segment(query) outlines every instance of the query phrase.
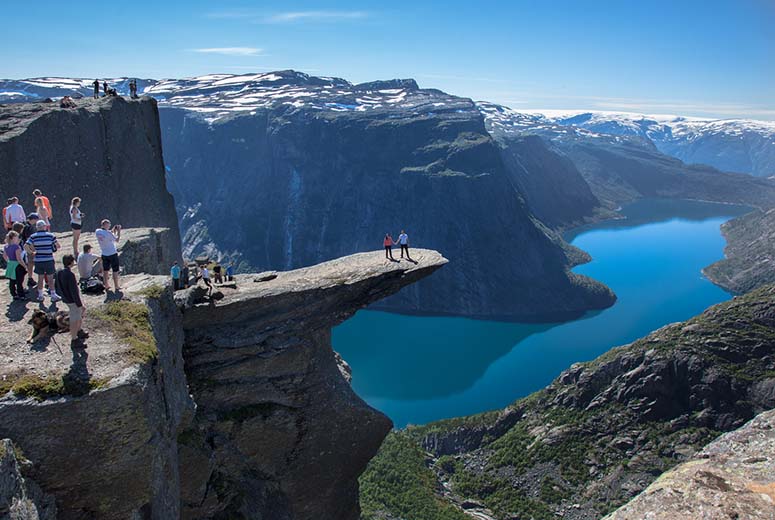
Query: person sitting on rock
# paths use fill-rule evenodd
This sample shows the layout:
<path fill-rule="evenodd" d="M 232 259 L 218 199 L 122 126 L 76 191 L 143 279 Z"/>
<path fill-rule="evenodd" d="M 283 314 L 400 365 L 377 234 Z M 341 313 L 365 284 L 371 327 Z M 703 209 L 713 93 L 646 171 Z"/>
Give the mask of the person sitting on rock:
<path fill-rule="evenodd" d="M 396 244 L 391 235 L 387 233 L 384 239 L 383 244 L 385 248 L 385 254 L 387 260 L 395 261 L 392 254 L 392 247 Z"/>
<path fill-rule="evenodd" d="M 82 250 L 77 259 L 77 266 L 81 283 L 84 282 L 95 276 L 101 276 L 103 273 L 103 268 L 101 258 L 91 252 L 93 247 L 89 244 L 84 244 Z"/>
<path fill-rule="evenodd" d="M 73 255 L 67 254 L 63 258 L 63 268 L 58 271 L 56 275 L 56 286 L 61 294 L 62 299 L 69 309 L 69 326 L 71 338 L 71 349 L 86 348 L 86 345 L 82 342 L 89 337 L 88 333 L 82 330 L 82 321 L 86 310 L 81 298 L 79 286 L 71 269 L 75 264 L 75 259 Z"/>
<path fill-rule="evenodd" d="M 60 108 L 76 108 L 77 106 L 73 99 L 69 96 L 64 96 L 60 102 Z"/>

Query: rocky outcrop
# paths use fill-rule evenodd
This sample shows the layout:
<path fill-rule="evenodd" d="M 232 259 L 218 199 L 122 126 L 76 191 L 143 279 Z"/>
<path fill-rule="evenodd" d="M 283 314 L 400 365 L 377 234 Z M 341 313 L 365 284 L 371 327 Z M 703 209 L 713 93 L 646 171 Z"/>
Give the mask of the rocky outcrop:
<path fill-rule="evenodd" d="M 360 254 L 292 272 L 238 276 L 235 284 L 224 284 L 211 293 L 199 286 L 172 297 L 166 276 L 130 275 L 123 278 L 124 298 L 85 295 L 86 327 L 91 333 L 86 351 L 65 351 L 55 337 L 31 346 L 24 344 L 25 321 L 32 309 L 23 303 L 0 302 L 12 308 L 14 318 L 0 336 L 0 438 L 11 438 L 30 461 L 23 477 L 31 479 L 26 489 L 15 475 L 7 486 L 0 476 L 0 497 L 37 505 L 32 480 L 55 499 L 59 520 L 211 518 L 333 519 L 354 520 L 359 516 L 357 479 L 391 427 L 390 420 L 355 396 L 342 372 L 345 366 L 331 349 L 330 329 L 365 306 L 431 274 L 448 262 L 435 251 L 415 250 L 413 262 L 387 262 L 381 252 Z M 154 241 L 159 233 L 140 230 L 126 233 Z"/>
<path fill-rule="evenodd" d="M 775 282 L 775 208 L 767 211 L 757 211 L 723 224 L 721 230 L 727 241 L 725 252 L 726 258 L 705 268 L 702 272 L 715 283 L 732 292 L 744 293 L 762 285 Z"/>
<path fill-rule="evenodd" d="M 147 226 L 170 228 L 173 242 L 179 242 L 178 225 L 172 198 L 167 190 L 156 103 L 153 99 L 128 100 L 123 98 L 103 98 L 98 100 L 86 99 L 76 100 L 77 108 L 63 109 L 56 103 L 19 104 L 0 106 L 0 192 L 3 197 L 17 196 L 27 211 L 34 211 L 32 189 L 39 188 L 50 198 L 54 212 L 52 224 L 55 231 L 69 230 L 68 210 L 72 197 L 78 196 L 83 199 L 81 209 L 85 214 L 84 229 L 96 230 L 101 219 L 106 218 L 127 228 Z"/>
<path fill-rule="evenodd" d="M 236 289 L 221 288 L 223 298 L 195 304 L 189 294 L 179 295 L 186 338 L 184 352 L 186 374 L 197 408 L 195 421 L 180 439 L 183 518 L 244 518 L 356 520 L 359 516 L 357 479 L 392 426 L 390 419 L 360 400 L 343 377 L 331 347 L 330 328 L 351 316 L 357 310 L 437 270 L 447 261 L 434 251 L 415 250 L 415 262 L 386 262 L 382 253 L 361 254 L 294 271 L 277 273 L 276 279 L 255 282 L 255 276 L 238 276 Z"/>
<path fill-rule="evenodd" d="M 661 476 L 636 498 L 607 517 L 606 520 L 641 520 L 646 518 L 656 520 L 726 520 L 736 518 L 750 520 L 771 520 L 775 514 L 775 410 L 761 414 L 739 429 L 724 435 L 712 442 L 691 459 Z"/>
<path fill-rule="evenodd" d="M 86 297 L 85 303 L 88 308 L 86 326 L 92 333 L 87 350 L 64 351 L 55 338 L 30 346 L 25 344 L 22 332 L 3 338 L 16 343 L 1 346 L 5 358 L 11 361 L 3 366 L 0 405 L 0 436 L 12 439 L 32 464 L 28 474 L 46 491 L 56 498 L 59 520 L 92 518 L 123 520 L 130 518 L 169 519 L 178 517 L 180 512 L 177 440 L 178 430 L 190 420 L 193 408 L 182 367 L 183 333 L 178 312 L 169 293 L 159 292 L 159 299 L 145 296 L 154 281 L 146 276 L 125 278 L 124 284 L 126 300 L 103 306 L 101 296 Z"/>
<path fill-rule="evenodd" d="M 9 439 L 0 440 L 0 517 L 4 520 L 56 520 L 56 508 L 53 498 L 43 493 L 35 482 L 23 475 L 23 467 L 26 461 Z"/>
<path fill-rule="evenodd" d="M 488 509 L 493 518 L 503 519 L 526 516 L 545 520 L 559 515 L 572 520 L 596 520 L 633 498 L 665 471 L 688 459 L 720 433 L 734 430 L 761 412 L 775 406 L 775 288 L 772 284 L 711 308 L 687 322 L 669 325 L 627 346 L 616 348 L 591 362 L 573 365 L 544 390 L 518 401 L 506 410 L 433 423 L 401 432 L 431 454 L 436 486 L 424 491 L 432 496 L 443 488 L 445 503 L 460 504 L 470 499 Z M 379 454 L 372 466 L 382 472 L 365 477 L 377 488 L 390 485 L 384 478 L 401 480 L 403 459 L 385 460 Z M 371 495 L 364 500 L 371 512 L 390 507 Z"/>

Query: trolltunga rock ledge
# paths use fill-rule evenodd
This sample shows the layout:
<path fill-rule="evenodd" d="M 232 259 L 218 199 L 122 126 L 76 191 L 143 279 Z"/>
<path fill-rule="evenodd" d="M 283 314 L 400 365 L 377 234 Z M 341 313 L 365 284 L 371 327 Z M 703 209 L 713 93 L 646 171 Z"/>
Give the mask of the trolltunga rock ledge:
<path fill-rule="evenodd" d="M 273 324 L 272 333 L 278 333 L 274 328 L 280 322 L 292 320 L 291 326 L 295 328 L 317 328 L 323 326 L 331 327 L 349 318 L 357 311 L 431 274 L 449 261 L 434 250 L 412 249 L 412 260 L 402 259 L 392 262 L 384 258 L 384 251 L 359 253 L 293 271 L 271 273 L 270 280 L 261 281 L 262 276 L 254 274 L 236 276 L 236 288 L 218 288 L 223 294 L 223 299 L 197 303 L 186 301 L 188 294 L 181 292 L 176 298 L 183 313 L 183 324 L 186 329 L 252 320 L 271 318 Z"/>

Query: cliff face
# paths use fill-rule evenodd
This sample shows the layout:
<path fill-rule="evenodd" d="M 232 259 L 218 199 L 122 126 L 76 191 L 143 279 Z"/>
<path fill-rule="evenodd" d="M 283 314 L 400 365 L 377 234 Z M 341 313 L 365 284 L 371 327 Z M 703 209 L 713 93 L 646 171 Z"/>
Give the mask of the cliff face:
<path fill-rule="evenodd" d="M 329 519 L 356 520 L 359 516 L 357 479 L 393 425 L 386 416 L 362 402 L 342 376 L 331 348 L 330 329 L 363 307 L 437 270 L 446 260 L 433 251 L 417 250 L 414 257 L 418 264 L 385 262 L 379 253 L 360 254 L 295 271 L 280 274 L 271 281 L 255 282 L 253 276 L 237 276 L 237 290 L 224 290 L 225 297 L 215 303 L 191 303 L 191 294 L 180 294 L 185 337 L 184 357 L 187 377 L 197 408 L 194 423 L 180 436 L 183 518 L 216 518 Z"/>
<path fill-rule="evenodd" d="M 736 429 L 760 412 L 775 407 L 775 287 L 770 285 L 716 306 L 686 322 L 669 325 L 631 344 L 613 350 L 591 362 L 574 365 L 545 389 L 515 403 L 503 411 L 443 421 L 398 432 L 365 473 L 362 501 L 371 518 L 406 516 L 407 512 L 388 498 L 399 492 L 392 483 L 418 473 L 416 462 L 428 473 L 405 482 L 426 482 L 414 488 L 415 497 L 426 497 L 429 504 L 440 501 L 459 512 L 466 507 L 494 519 L 530 517 L 540 519 L 562 518 L 591 520 L 600 518 L 642 491 L 661 473 L 686 460 L 722 432 Z M 425 518 L 459 518 L 443 515 L 437 504 L 434 515 Z M 422 460 L 426 451 L 433 455 L 428 470 Z M 390 448 L 402 445 L 400 453 L 420 455 L 400 457 Z"/>
<path fill-rule="evenodd" d="M 69 230 L 69 207 L 72 197 L 79 196 L 83 199 L 81 209 L 85 214 L 84 229 L 96 230 L 101 219 L 106 218 L 125 227 L 157 226 L 171 228 L 174 243 L 179 242 L 178 225 L 172 198 L 166 187 L 157 109 L 155 99 L 128 100 L 121 98 L 103 98 L 98 100 L 86 99 L 77 100 L 77 109 L 63 109 L 56 103 L 13 104 L 0 107 L 0 192 L 4 198 L 16 195 L 27 212 L 34 211 L 32 189 L 39 188 L 50 198 L 54 212 L 52 224 L 55 231 Z"/>
<path fill-rule="evenodd" d="M 3 331 L 0 352 L 9 361 L 0 368 L 0 438 L 10 438 L 30 461 L 23 477 L 30 479 L 28 488 L 15 473 L 11 484 L 0 480 L 0 501 L 6 496 L 44 507 L 46 494 L 55 498 L 58 518 L 68 520 L 99 518 L 108 520 L 193 518 L 355 519 L 359 516 L 357 479 L 391 427 L 389 419 L 360 400 L 349 387 L 330 344 L 330 328 L 363 307 L 438 270 L 447 260 L 434 251 L 416 250 L 414 262 L 385 262 L 380 252 L 352 256 L 305 269 L 262 276 L 239 275 L 235 286 L 221 287 L 212 299 L 199 286 L 179 294 L 175 302 L 163 276 L 131 275 L 124 277 L 124 300 L 104 302 L 104 296 L 86 296 L 87 327 L 92 333 L 87 351 L 65 356 L 55 338 L 30 347 L 24 344 L 24 321 L 32 309 L 14 304 L 14 330 Z M 34 482 L 43 489 L 36 495 Z"/>
<path fill-rule="evenodd" d="M 752 520 L 771 520 L 775 513 L 775 410 L 761 414 L 739 429 L 724 435 L 712 442 L 691 459 L 661 476 L 636 498 L 607 517 L 606 520 L 640 520 L 646 518 L 657 520 L 727 520 L 733 518 Z"/>
<path fill-rule="evenodd" d="M 767 211 L 757 211 L 723 224 L 721 230 L 727 241 L 725 249 L 725 258 L 705 268 L 702 272 L 715 283 L 734 293 L 744 293 L 762 285 L 775 282 L 775 208 Z"/>
<path fill-rule="evenodd" d="M 405 227 L 413 244 L 446 251 L 452 262 L 450 267 L 431 279 L 379 304 L 386 309 L 532 320 L 575 316 L 589 308 L 602 308 L 611 304 L 615 297 L 599 283 L 567 273 L 571 263 L 560 240 L 532 216 L 507 173 L 498 147 L 489 135 L 473 102 L 407 84 L 345 87 L 354 97 L 400 96 L 404 101 L 363 111 L 338 108 L 346 101 L 313 107 L 279 104 L 260 107 L 250 114 L 217 117 L 215 121 L 190 109 L 164 108 L 161 114 L 166 159 L 171 169 L 170 186 L 179 204 L 187 252 L 217 250 L 261 269 L 289 268 L 315 263 L 355 251 L 379 247 L 386 231 L 395 235 Z"/>

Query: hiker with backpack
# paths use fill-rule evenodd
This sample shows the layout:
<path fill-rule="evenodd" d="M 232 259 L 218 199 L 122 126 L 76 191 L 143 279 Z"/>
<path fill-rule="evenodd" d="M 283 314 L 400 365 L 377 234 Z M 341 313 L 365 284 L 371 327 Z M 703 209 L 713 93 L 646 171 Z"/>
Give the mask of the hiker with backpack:
<path fill-rule="evenodd" d="M 60 290 L 64 303 L 68 306 L 69 312 L 69 326 L 71 338 L 71 349 L 86 348 L 84 340 L 88 338 L 89 334 L 82 330 L 82 321 L 86 310 L 81 298 L 79 287 L 74 274 L 71 270 L 75 263 L 75 259 L 73 255 L 67 254 L 63 258 L 63 268 L 56 273 L 56 285 Z"/>

